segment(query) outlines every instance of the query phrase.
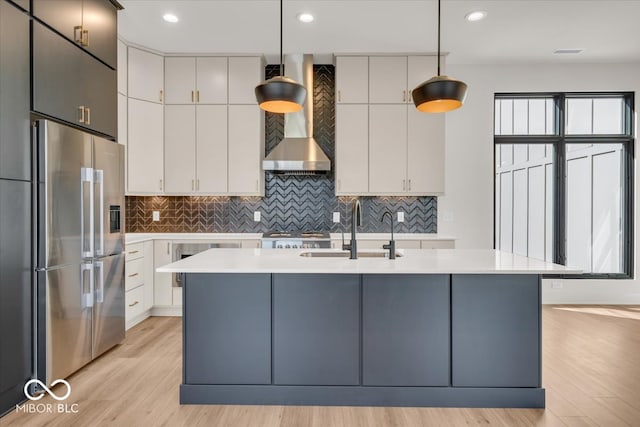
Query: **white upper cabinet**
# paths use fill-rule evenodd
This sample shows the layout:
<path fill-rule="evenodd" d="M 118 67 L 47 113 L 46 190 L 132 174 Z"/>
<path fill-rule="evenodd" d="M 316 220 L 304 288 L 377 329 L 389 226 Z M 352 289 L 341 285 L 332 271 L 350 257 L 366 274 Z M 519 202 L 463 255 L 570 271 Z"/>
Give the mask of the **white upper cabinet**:
<path fill-rule="evenodd" d="M 264 80 L 264 67 L 261 57 L 228 57 L 228 104 L 247 104 L 256 105 L 255 88 L 260 82 Z"/>
<path fill-rule="evenodd" d="M 128 68 L 127 51 L 127 47 L 122 41 L 118 40 L 117 43 L 117 85 L 119 94 L 127 95 L 127 74 Z"/>
<path fill-rule="evenodd" d="M 336 195 L 391 195 L 395 196 L 416 195 L 439 195 L 444 193 L 445 127 L 445 115 L 420 113 L 415 109 L 411 96 L 411 90 L 437 73 L 437 56 L 377 56 L 365 57 L 336 57 L 336 86 L 348 91 L 350 87 L 365 84 L 366 97 L 361 93 L 358 100 L 366 99 L 361 110 L 342 104 L 353 102 L 354 97 L 338 99 L 338 91 L 336 95 Z"/>
<path fill-rule="evenodd" d="M 162 104 L 164 96 L 164 57 L 128 46 L 128 97 Z"/>
<path fill-rule="evenodd" d="M 338 56 L 336 59 L 335 74 L 336 72 L 336 91 L 335 98 L 337 103 L 356 103 L 365 104 L 369 102 L 369 82 L 368 78 L 369 68 L 369 58 L 365 56 Z"/>
<path fill-rule="evenodd" d="M 336 156 L 335 168 L 336 178 L 336 195 L 366 194 L 369 189 L 369 165 L 367 159 L 369 148 L 369 107 L 365 104 L 338 104 L 336 108 L 336 134 L 335 138 L 336 142 L 335 150 Z"/>
<path fill-rule="evenodd" d="M 265 153 L 264 146 L 264 113 L 256 105 L 228 105 L 228 190 L 231 195 L 264 195 L 264 174 L 261 163 Z"/>
<path fill-rule="evenodd" d="M 374 104 L 393 104 L 406 103 L 408 98 L 407 81 L 407 57 L 400 56 L 379 57 L 375 56 L 369 58 L 369 103 Z"/>
<path fill-rule="evenodd" d="M 407 190 L 406 172 L 407 168 L 407 110 L 406 105 L 369 105 L 369 192 L 380 195 L 401 193 Z"/>
<path fill-rule="evenodd" d="M 196 192 L 203 194 L 223 194 L 227 192 L 227 176 L 228 172 L 227 159 L 228 150 L 227 119 L 227 105 L 197 105 L 196 110 Z M 257 145 L 255 151 L 260 150 Z"/>
<path fill-rule="evenodd" d="M 118 97 L 118 129 L 117 142 L 126 146 L 127 142 L 127 124 L 128 120 L 127 109 L 127 97 L 119 92 Z"/>
<path fill-rule="evenodd" d="M 127 169 L 128 194 L 158 194 L 164 192 L 163 159 L 163 105 L 155 103 L 128 98 L 128 118 Z"/>
<path fill-rule="evenodd" d="M 227 57 L 165 57 L 165 89 L 166 93 L 165 104 L 227 104 L 227 84 L 228 80 L 227 69 Z"/>
<path fill-rule="evenodd" d="M 412 194 L 423 194 L 436 195 L 444 193 L 445 135 L 445 122 L 442 114 L 428 114 L 420 112 L 416 108 L 408 107 L 407 144 L 407 191 Z"/>
<path fill-rule="evenodd" d="M 262 57 L 164 57 L 138 49 L 124 46 L 128 51 L 128 70 L 120 87 L 128 88 L 128 98 L 123 94 L 119 94 L 119 141 L 127 144 L 127 194 L 218 195 L 264 196 L 264 175 L 261 164 L 264 154 L 264 114 L 256 105 L 254 88 L 263 78 L 264 66 Z"/>
<path fill-rule="evenodd" d="M 192 57 L 165 57 L 165 104 L 191 104 L 195 103 L 196 89 L 196 59 Z"/>
<path fill-rule="evenodd" d="M 165 131 L 164 156 L 165 194 L 184 194 L 195 192 L 196 176 L 196 170 L 195 166 L 196 160 L 196 122 L 195 105 L 165 105 Z"/>
<path fill-rule="evenodd" d="M 227 104 L 228 70 L 228 59 L 225 57 L 197 57 L 196 62 L 196 102 L 203 104 Z"/>
<path fill-rule="evenodd" d="M 164 155 L 165 193 L 186 195 L 195 194 L 226 194 L 227 187 L 227 105 L 165 105 L 165 134 Z"/>
<path fill-rule="evenodd" d="M 419 85 L 437 74 L 437 56 L 409 56 L 407 59 L 407 82 L 409 95 L 413 89 Z M 411 97 L 409 96 L 408 102 L 413 103 Z"/>

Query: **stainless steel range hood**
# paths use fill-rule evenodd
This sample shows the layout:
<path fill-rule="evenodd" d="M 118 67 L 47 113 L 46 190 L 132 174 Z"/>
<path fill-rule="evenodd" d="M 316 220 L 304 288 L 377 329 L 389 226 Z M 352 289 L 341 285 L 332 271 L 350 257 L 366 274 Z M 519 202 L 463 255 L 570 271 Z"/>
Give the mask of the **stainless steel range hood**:
<path fill-rule="evenodd" d="M 303 109 L 299 112 L 285 114 L 284 139 L 267 155 L 262 164 L 265 171 L 271 171 L 277 173 L 288 173 L 297 174 L 326 172 L 331 169 L 330 160 L 317 143 L 313 137 L 313 55 L 307 54 L 285 55 L 285 74 L 306 87 L 307 95 Z"/>

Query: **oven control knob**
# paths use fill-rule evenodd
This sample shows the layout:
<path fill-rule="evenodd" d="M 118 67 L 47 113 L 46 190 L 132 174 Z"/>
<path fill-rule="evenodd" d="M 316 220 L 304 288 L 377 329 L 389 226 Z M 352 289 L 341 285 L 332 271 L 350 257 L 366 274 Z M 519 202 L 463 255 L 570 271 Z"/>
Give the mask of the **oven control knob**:
<path fill-rule="evenodd" d="M 286 244 L 285 248 L 291 248 L 290 244 Z"/>
<path fill-rule="evenodd" d="M 283 248 L 283 245 L 281 244 L 277 244 L 277 248 Z"/>

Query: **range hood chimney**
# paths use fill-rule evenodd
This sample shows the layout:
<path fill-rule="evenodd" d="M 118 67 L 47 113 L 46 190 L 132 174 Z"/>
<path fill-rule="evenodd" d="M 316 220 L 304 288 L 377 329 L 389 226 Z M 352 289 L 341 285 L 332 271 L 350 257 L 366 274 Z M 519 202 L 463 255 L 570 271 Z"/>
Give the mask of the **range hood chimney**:
<path fill-rule="evenodd" d="M 330 160 L 317 143 L 313 137 L 313 54 L 285 55 L 285 74 L 306 87 L 307 93 L 305 104 L 301 111 L 294 113 L 285 113 L 284 139 L 267 155 L 262 164 L 265 171 L 271 171 L 275 173 L 307 174 L 327 172 L 331 169 Z"/>

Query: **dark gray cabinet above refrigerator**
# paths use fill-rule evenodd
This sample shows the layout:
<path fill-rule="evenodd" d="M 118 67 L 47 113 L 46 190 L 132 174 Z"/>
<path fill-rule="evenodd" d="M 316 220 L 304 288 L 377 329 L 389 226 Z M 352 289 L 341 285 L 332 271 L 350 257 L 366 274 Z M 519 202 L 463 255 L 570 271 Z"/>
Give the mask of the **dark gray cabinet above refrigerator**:
<path fill-rule="evenodd" d="M 57 31 L 70 41 L 86 50 L 113 68 L 117 68 L 117 8 L 110 0 L 33 0 L 33 15 Z"/>
<path fill-rule="evenodd" d="M 117 131 L 117 72 L 104 65 L 43 25 L 33 21 L 33 111 L 115 138 Z"/>
<path fill-rule="evenodd" d="M 29 17 L 22 11 L 7 2 L 0 2 L 0 62 L 1 66 L 0 77 L 0 178 L 22 180 L 31 180 L 30 122 L 29 118 L 30 112 L 29 95 L 30 91 L 29 70 Z"/>

